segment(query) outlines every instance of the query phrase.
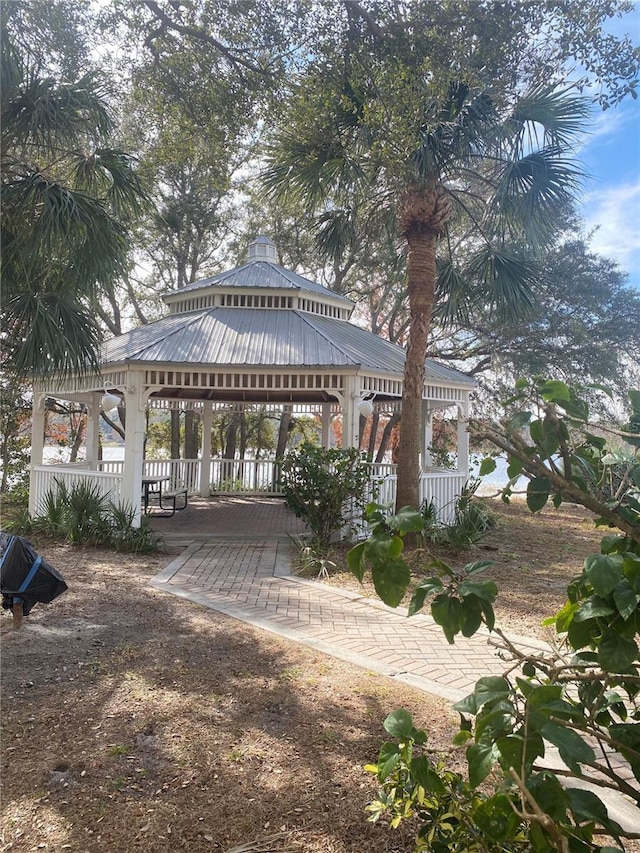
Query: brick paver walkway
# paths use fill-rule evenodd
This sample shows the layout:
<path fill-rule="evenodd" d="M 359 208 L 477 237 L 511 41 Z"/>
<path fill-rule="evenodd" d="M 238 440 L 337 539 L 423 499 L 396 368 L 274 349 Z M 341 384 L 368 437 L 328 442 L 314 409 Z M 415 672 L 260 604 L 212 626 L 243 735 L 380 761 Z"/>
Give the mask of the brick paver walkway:
<path fill-rule="evenodd" d="M 448 645 L 441 629 L 423 613 L 407 619 L 404 611 L 392 610 L 379 602 L 348 591 L 295 577 L 290 574 L 289 542 L 282 539 L 244 539 L 236 537 L 193 541 L 178 558 L 150 582 L 153 586 L 336 657 L 388 676 L 422 690 L 454 701 L 468 694 L 481 675 L 503 673 L 505 665 L 489 642 L 489 633 L 479 632 L 471 639 L 457 638 L 455 645 Z M 638 828 L 640 814 L 620 793 L 598 790 L 598 795 L 605 799 L 611 817 L 629 829 Z M 539 650 L 545 646 L 534 640 L 517 637 L 519 647 Z M 556 750 L 547 746 L 546 761 L 562 766 Z M 615 769 L 633 783 L 630 768 L 620 761 Z M 272 528 L 272 536 L 280 531 Z"/>
<path fill-rule="evenodd" d="M 441 630 L 430 617 L 420 614 L 408 619 L 403 611 L 392 610 L 379 602 L 351 592 L 291 576 L 289 568 L 289 543 L 279 540 L 219 540 L 193 543 L 152 582 L 154 586 L 329 654 L 381 673 L 448 699 L 458 699 L 470 692 L 480 674 L 501 673 L 505 667 L 488 641 L 488 633 L 480 633 L 469 639 L 459 638 L 453 646 L 448 644 Z M 526 641 L 530 648 L 542 648 L 534 641 Z"/>

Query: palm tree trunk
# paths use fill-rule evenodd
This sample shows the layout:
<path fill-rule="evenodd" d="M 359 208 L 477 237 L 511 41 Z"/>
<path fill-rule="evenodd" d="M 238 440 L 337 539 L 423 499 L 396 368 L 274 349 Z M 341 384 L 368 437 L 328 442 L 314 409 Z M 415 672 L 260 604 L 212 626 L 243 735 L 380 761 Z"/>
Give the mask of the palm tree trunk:
<path fill-rule="evenodd" d="M 396 510 L 408 505 L 419 508 L 419 461 L 421 430 L 422 402 L 428 334 L 430 330 L 436 279 L 436 248 L 438 235 L 435 230 L 415 228 L 405 235 L 408 243 L 408 287 L 410 322 L 404 374 L 402 408 L 398 454 Z"/>

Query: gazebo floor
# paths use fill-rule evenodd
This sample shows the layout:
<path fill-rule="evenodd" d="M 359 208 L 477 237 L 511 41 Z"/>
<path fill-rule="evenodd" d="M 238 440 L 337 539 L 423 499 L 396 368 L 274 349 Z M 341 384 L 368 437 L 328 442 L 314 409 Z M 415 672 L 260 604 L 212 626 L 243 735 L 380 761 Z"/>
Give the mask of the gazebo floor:
<path fill-rule="evenodd" d="M 183 544 L 195 540 L 219 538 L 256 538 L 260 539 L 295 536 L 308 532 L 305 524 L 288 509 L 281 498 L 234 496 L 218 496 L 210 498 L 190 497 L 186 508 L 169 517 L 162 516 L 156 507 L 150 508 L 151 527 L 165 537 L 167 544 Z"/>

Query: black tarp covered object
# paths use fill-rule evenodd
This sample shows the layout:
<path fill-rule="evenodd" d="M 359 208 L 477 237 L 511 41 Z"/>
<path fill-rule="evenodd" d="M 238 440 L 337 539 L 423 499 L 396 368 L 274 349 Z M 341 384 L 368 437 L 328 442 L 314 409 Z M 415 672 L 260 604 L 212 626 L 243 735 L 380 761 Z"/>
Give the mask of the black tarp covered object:
<path fill-rule="evenodd" d="M 26 615 L 36 602 L 49 603 L 68 589 L 67 585 L 62 577 L 56 570 L 40 557 L 27 540 L 18 536 L 0 533 L 0 591 L 2 595 L 2 608 L 11 609 L 14 603 L 23 602 L 23 614 Z"/>

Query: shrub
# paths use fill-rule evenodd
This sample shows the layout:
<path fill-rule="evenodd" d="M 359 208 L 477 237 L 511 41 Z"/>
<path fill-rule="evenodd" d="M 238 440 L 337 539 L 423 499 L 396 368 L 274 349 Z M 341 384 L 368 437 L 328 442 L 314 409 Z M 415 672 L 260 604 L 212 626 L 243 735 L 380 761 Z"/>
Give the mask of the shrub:
<path fill-rule="evenodd" d="M 31 521 L 31 530 L 36 533 L 77 544 L 113 547 L 118 551 L 150 553 L 160 550 L 163 538 L 150 527 L 150 519 L 143 517 L 139 527 L 133 527 L 134 515 L 132 508 L 115 504 L 99 493 L 96 486 L 83 483 L 75 483 L 69 488 L 63 481 L 57 481 L 57 488 L 46 493 L 43 500 L 43 511 Z"/>
<path fill-rule="evenodd" d="M 369 467 L 363 454 L 355 448 L 343 449 L 338 448 L 324 449 L 306 442 L 299 450 L 287 454 L 282 461 L 282 481 L 286 504 L 297 516 L 305 521 L 311 530 L 314 545 L 322 554 L 328 549 L 332 536 L 348 525 L 352 525 L 361 517 L 370 495 Z"/>
<path fill-rule="evenodd" d="M 466 483 L 455 503 L 454 519 L 450 524 L 440 523 L 437 518 L 438 512 L 433 501 L 429 503 L 425 502 L 420 510 L 424 523 L 422 533 L 424 540 L 438 546 L 443 546 L 456 550 L 463 550 L 478 542 L 497 526 L 496 516 L 482 502 L 475 498 L 475 494 L 480 483 L 479 479 L 472 479 Z"/>
<path fill-rule="evenodd" d="M 635 451 L 627 454 L 624 471 L 617 467 L 613 493 L 602 489 L 619 458 L 607 450 L 607 442 L 588 428 L 589 407 L 576 391 L 557 381 L 519 382 L 515 400 L 530 403 L 500 425 L 481 424 L 476 435 L 489 440 L 509 456 L 509 477 L 527 476 L 527 503 L 532 513 L 541 510 L 551 496 L 556 507 L 567 498 L 595 512 L 597 524 L 619 529 L 602 538 L 600 553 L 588 557 L 579 576 L 567 587 L 567 603 L 548 623 L 557 628 L 557 645 L 545 651 L 522 649 L 494 625 L 493 603 L 497 590 L 492 582 L 476 580 L 486 563 L 474 563 L 458 574 L 440 560 L 433 560 L 434 576 L 422 580 L 413 593 L 408 615 L 418 612 L 430 598 L 431 614 L 452 644 L 457 635 L 471 636 L 483 624 L 500 638 L 501 654 L 508 662 L 502 676 L 480 677 L 473 692 L 454 706 L 461 716 L 461 729 L 454 742 L 467 745 L 468 780 L 437 765 L 422 750 L 426 736 L 413 728 L 410 716 L 400 709 L 388 721 L 387 729 L 400 743 L 384 743 L 374 770 L 382 786 L 378 797 L 369 808 L 373 819 L 389 814 L 393 826 L 413 816 L 421 822 L 415 849 L 434 853 L 525 850 L 534 853 L 621 853 L 625 838 L 638 838 L 638 833 L 610 818 L 603 792 L 613 789 L 640 807 L 640 569 L 640 393 L 632 397 L 634 415 L 623 433 Z M 402 555 L 404 535 L 420 528 L 424 520 L 417 511 L 405 507 L 397 516 L 385 517 L 380 507 L 370 509 L 371 537 L 350 551 L 347 564 L 361 581 L 368 566 L 378 594 L 391 607 L 401 602 L 411 577 Z M 563 767 L 549 770 L 544 761 L 550 745 L 557 748 Z M 635 780 L 619 770 L 626 763 Z M 615 840 L 617 846 L 606 846 L 605 835 Z"/>

